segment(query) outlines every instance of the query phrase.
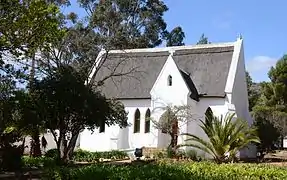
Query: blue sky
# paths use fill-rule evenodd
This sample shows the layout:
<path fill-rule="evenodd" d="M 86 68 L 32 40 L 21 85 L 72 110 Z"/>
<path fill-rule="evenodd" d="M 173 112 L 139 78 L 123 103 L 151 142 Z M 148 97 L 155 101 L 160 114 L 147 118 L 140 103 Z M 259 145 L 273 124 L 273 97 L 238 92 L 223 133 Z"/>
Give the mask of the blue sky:
<path fill-rule="evenodd" d="M 163 0 L 169 8 L 164 17 L 168 25 L 168 29 L 178 26 L 182 27 L 186 35 L 185 44 L 189 45 L 196 43 L 203 32 L 208 37 L 211 42 L 218 42 L 235 41 L 239 34 L 242 34 L 244 41 L 246 68 L 250 72 L 253 79 L 256 82 L 268 80 L 267 72 L 286 51 L 285 46 L 287 35 L 286 12 L 287 1 L 281 0 L 243 0 L 239 1 L 221 0 Z M 65 12 L 73 11 L 81 15 L 85 14 L 83 10 L 78 8 L 75 0 L 71 0 L 72 4 L 70 7 L 64 9 Z"/>

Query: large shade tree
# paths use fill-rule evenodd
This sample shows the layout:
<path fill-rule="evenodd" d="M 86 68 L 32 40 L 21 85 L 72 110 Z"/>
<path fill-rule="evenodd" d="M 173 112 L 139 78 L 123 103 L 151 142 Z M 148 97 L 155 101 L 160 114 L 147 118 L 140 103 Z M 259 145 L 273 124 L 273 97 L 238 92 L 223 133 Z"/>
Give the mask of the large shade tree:
<path fill-rule="evenodd" d="M 37 100 L 35 103 L 39 118 L 46 129 L 50 130 L 57 145 L 59 156 L 65 163 L 70 157 L 75 147 L 78 136 L 80 132 L 87 128 L 93 131 L 97 127 L 104 123 L 109 126 L 117 124 L 121 127 L 127 126 L 127 114 L 123 106 L 120 102 L 113 100 L 109 100 L 90 87 L 85 85 L 85 79 L 73 68 L 69 66 L 60 66 L 56 71 L 54 75 L 48 76 L 36 84 Z"/>
<path fill-rule="evenodd" d="M 61 37 L 64 32 L 59 25 L 63 24 L 59 6 L 61 5 L 68 4 L 68 1 L 46 0 L 10 0 L 8 1 L 1 1 L 0 6 L 0 65 L 4 64 L 4 71 L 7 71 L 8 67 L 13 67 L 15 64 L 23 66 L 26 70 L 30 68 L 29 89 L 32 94 L 33 90 L 33 83 L 35 76 L 35 64 L 37 64 L 35 57 L 35 53 L 40 51 L 58 38 Z M 39 139 L 39 133 L 36 128 L 31 134 L 36 144 L 34 151 L 34 156 L 39 156 L 41 155 Z M 20 70 L 17 70 L 17 74 L 19 74 Z M 23 71 L 21 73 L 27 73 L 27 71 Z"/>

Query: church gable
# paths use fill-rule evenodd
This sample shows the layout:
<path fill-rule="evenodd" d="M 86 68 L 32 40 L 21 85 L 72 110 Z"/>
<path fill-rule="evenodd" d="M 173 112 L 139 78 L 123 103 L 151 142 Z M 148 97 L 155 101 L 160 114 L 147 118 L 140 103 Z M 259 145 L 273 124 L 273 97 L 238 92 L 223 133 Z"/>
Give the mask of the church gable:
<path fill-rule="evenodd" d="M 155 98 L 160 98 L 160 99 L 169 101 L 170 100 L 174 102 L 175 101 L 176 101 L 177 96 L 183 96 L 182 100 L 186 98 L 189 92 L 189 90 L 177 66 L 173 59 L 171 54 L 167 59 L 165 64 L 164 65 L 151 90 L 150 94 Z"/>

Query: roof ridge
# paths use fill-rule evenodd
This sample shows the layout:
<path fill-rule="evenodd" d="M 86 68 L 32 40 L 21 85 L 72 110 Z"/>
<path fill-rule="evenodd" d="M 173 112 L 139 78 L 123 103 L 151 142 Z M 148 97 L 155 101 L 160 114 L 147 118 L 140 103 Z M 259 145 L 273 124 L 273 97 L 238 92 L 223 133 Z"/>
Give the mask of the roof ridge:
<path fill-rule="evenodd" d="M 205 44 L 195 45 L 177 46 L 164 47 L 146 48 L 131 49 L 115 50 L 111 50 L 107 52 L 110 53 L 114 54 L 118 53 L 131 53 L 148 52 L 156 52 L 173 51 L 181 50 L 198 49 L 205 49 L 214 48 L 218 47 L 218 48 L 222 47 L 227 47 L 234 46 L 235 42 L 227 42 L 223 43 L 217 43 Z"/>

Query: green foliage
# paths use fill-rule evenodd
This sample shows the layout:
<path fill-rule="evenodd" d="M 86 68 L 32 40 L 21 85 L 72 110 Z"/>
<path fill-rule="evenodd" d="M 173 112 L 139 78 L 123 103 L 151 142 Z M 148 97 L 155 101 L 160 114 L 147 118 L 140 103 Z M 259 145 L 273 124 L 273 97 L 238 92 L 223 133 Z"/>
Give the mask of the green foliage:
<path fill-rule="evenodd" d="M 286 179 L 287 177 L 286 169 L 268 166 L 259 165 L 251 164 L 223 164 L 219 165 L 211 163 L 174 163 L 176 162 L 168 163 L 164 162 L 159 164 L 153 164 L 125 165 L 107 165 L 102 164 L 89 166 L 80 168 L 65 168 L 51 169 L 48 173 L 48 179 L 52 179 L 52 177 L 58 177 L 58 179 L 68 179 L 72 180 L 75 179 L 79 180 L 83 179 L 87 180 L 98 179 L 111 179 L 109 180 L 118 179 L 126 180 L 135 179 L 149 179 L 154 180 L 161 179 L 184 180 L 223 180 L 238 179 L 243 180 L 282 179 Z"/>
<path fill-rule="evenodd" d="M 58 156 L 58 150 L 56 149 L 52 149 L 48 150 L 45 154 L 45 157 L 52 158 L 56 159 Z"/>
<path fill-rule="evenodd" d="M 220 163 L 234 160 L 237 152 L 248 145 L 253 142 L 258 143 L 260 142 L 258 137 L 256 133 L 256 129 L 250 128 L 246 121 L 242 120 L 238 118 L 234 120 L 234 114 L 227 114 L 224 119 L 222 115 L 221 117 L 212 116 L 212 118 L 206 117 L 206 120 L 201 122 L 200 128 L 204 131 L 208 138 L 208 140 L 204 140 L 204 139 L 195 135 L 190 134 L 186 133 L 182 135 L 187 135 L 186 143 L 179 146 L 188 146 L 196 148 L 201 150 L 211 155 L 217 163 Z"/>
<path fill-rule="evenodd" d="M 163 1 L 157 0 L 107 0 L 103 1 L 99 0 L 80 0 L 80 6 L 84 8 L 87 11 L 90 22 L 89 26 L 93 28 L 97 32 L 98 42 L 106 42 L 100 44 L 107 44 L 108 49 L 137 48 L 155 47 L 162 43 L 162 36 L 166 29 L 166 24 L 163 18 L 164 12 L 168 11 L 168 8 Z"/>
<path fill-rule="evenodd" d="M 128 156 L 127 152 L 114 150 L 115 151 L 95 152 L 91 152 L 82 150 L 78 150 L 73 153 L 72 160 L 76 162 L 97 162 L 100 158 L 107 159 L 112 159 L 116 160 L 120 159 L 124 159 Z M 33 168 L 53 167 L 54 164 L 55 166 L 57 162 L 57 158 L 58 154 L 57 149 L 50 149 L 45 155 L 45 157 L 23 157 L 22 160 L 23 158 L 24 167 Z"/>
<path fill-rule="evenodd" d="M 166 40 L 166 45 L 167 47 L 172 46 L 183 46 L 184 44 L 183 39 L 184 41 L 185 35 L 185 34 L 182 29 L 181 27 L 177 27 L 175 28 L 170 32 L 168 32 L 165 38 Z"/>
<path fill-rule="evenodd" d="M 176 153 L 171 147 L 168 147 L 166 151 L 167 151 L 167 156 L 168 158 L 172 158 L 175 157 Z"/>
<path fill-rule="evenodd" d="M 6 146 L 3 148 L 1 148 L 1 155 L 0 168 L 0 172 L 1 170 L 8 171 L 17 171 L 21 170 L 22 166 L 22 162 L 21 157 L 22 153 L 20 147 L 14 146 Z"/>
<path fill-rule="evenodd" d="M 58 15 L 60 11 L 59 10 L 58 6 L 53 3 L 49 3 L 49 1 L 41 0 L 25 0 L 21 1 L 17 0 L 5 0 L 0 2 L 0 35 L 1 33 L 0 42 L 0 56 L 4 51 L 8 51 L 14 55 L 19 56 L 20 50 L 26 54 L 24 55 L 30 56 L 39 48 L 44 47 L 44 45 L 50 42 L 55 38 L 55 34 L 59 33 L 59 19 Z"/>
<path fill-rule="evenodd" d="M 122 151 L 112 150 L 114 151 L 98 152 L 92 152 L 81 150 L 77 150 L 79 151 L 75 151 L 73 155 L 73 160 L 77 162 L 93 162 L 97 161 L 101 158 L 108 159 L 123 159 L 129 156 L 128 155 L 126 152 Z"/>
<path fill-rule="evenodd" d="M 246 71 L 246 79 L 248 95 L 249 107 L 249 111 L 252 111 L 253 107 L 256 105 L 260 97 L 260 85 L 253 82 L 251 77 L 249 73 L 249 72 Z"/>
<path fill-rule="evenodd" d="M 207 37 L 203 34 L 202 34 L 198 42 L 197 41 L 197 45 L 202 44 L 210 44 L 210 42 L 209 42 Z"/>
<path fill-rule="evenodd" d="M 121 127 L 127 126 L 127 114 L 123 106 L 120 102 L 112 100 L 108 100 L 98 92 L 85 84 L 85 79 L 73 67 L 67 66 L 61 66 L 54 72 L 56 73 L 46 77 L 35 85 L 35 91 L 37 95 L 36 106 L 36 111 L 43 123 L 45 128 L 50 130 L 53 135 L 60 153 L 59 157 L 64 160 L 68 160 L 72 153 L 76 144 L 76 141 L 79 134 L 85 128 L 92 130 L 104 123 L 109 126 L 117 124 Z M 64 140 L 69 134 L 70 138 L 68 142 Z M 56 135 L 56 130 L 60 129 L 59 136 Z"/>
<path fill-rule="evenodd" d="M 189 150 L 188 149 L 185 153 L 185 157 L 192 159 L 190 160 L 198 161 L 200 157 L 199 156 L 197 151 L 193 149 Z"/>
<path fill-rule="evenodd" d="M 22 158 L 23 166 L 26 168 L 44 168 L 55 167 L 56 165 L 56 160 L 54 158 L 44 157 L 29 157 L 25 156 L 23 157 Z"/>
<path fill-rule="evenodd" d="M 259 123 L 262 127 L 270 131 L 264 133 L 271 135 L 267 137 L 265 136 L 261 136 L 263 143 L 269 143 L 265 145 L 267 148 L 273 145 L 274 141 L 278 138 L 278 134 L 279 132 L 281 137 L 285 137 L 287 134 L 287 55 L 284 55 L 276 64 L 276 66 L 271 68 L 268 74 L 271 82 L 266 82 L 262 83 L 262 95 L 258 104 L 254 107 L 254 111 L 253 113 L 258 125 Z"/>
<path fill-rule="evenodd" d="M 260 139 L 261 143 L 259 145 L 259 149 L 265 152 L 268 152 L 274 149 L 275 149 L 274 145 L 277 144 L 280 136 L 280 132 L 279 129 L 278 124 L 271 122 L 270 119 L 273 119 L 269 116 L 272 115 L 271 109 L 265 107 L 259 106 L 255 106 L 253 110 L 255 112 L 254 114 L 255 122 L 254 124 L 258 131 L 258 135 Z"/>

